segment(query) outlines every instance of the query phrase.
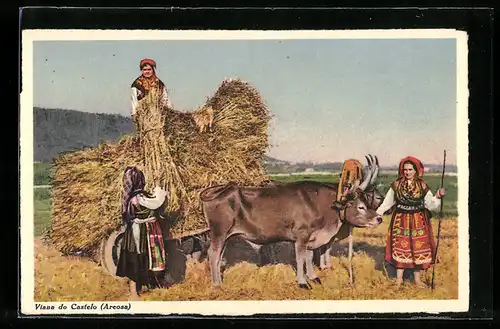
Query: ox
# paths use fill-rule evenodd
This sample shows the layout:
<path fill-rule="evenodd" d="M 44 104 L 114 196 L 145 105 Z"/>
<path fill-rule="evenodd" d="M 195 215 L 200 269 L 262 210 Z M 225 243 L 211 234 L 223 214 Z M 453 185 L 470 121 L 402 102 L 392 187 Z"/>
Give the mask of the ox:
<path fill-rule="evenodd" d="M 220 264 L 226 241 L 230 236 L 239 235 L 251 244 L 259 247 L 264 244 L 283 241 L 294 242 L 297 268 L 297 281 L 300 288 L 311 289 L 304 274 L 305 265 L 307 278 L 316 283 L 321 283 L 313 268 L 313 250 L 327 244 L 338 233 L 342 223 L 346 222 L 356 227 L 375 227 L 382 222 L 382 218 L 366 206 L 366 197 L 362 189 L 359 189 L 359 181 L 343 193 L 345 197 L 342 202 L 336 202 L 337 190 L 330 185 L 319 182 L 303 181 L 268 187 L 240 187 L 233 183 L 207 188 L 200 193 L 204 215 L 210 230 L 210 246 L 208 252 L 213 287 L 220 287 L 222 282 Z"/>
<path fill-rule="evenodd" d="M 370 155 L 366 157 L 368 164 L 368 169 L 364 179 L 359 188 L 365 191 L 366 199 L 366 206 L 370 209 L 376 210 L 382 203 L 384 199 L 384 197 L 376 188 L 375 182 L 378 176 L 379 166 L 378 157 Z M 349 271 L 349 282 L 353 284 L 352 258 L 353 252 L 353 236 L 352 234 L 353 226 L 348 224 L 342 226 L 338 233 L 337 233 L 329 244 L 325 245 L 318 249 L 320 256 L 320 268 L 323 269 L 331 268 L 332 265 L 330 256 L 333 242 L 336 241 L 341 241 L 348 237 L 348 249 Z M 336 188 L 339 186 L 336 184 L 331 184 Z"/>

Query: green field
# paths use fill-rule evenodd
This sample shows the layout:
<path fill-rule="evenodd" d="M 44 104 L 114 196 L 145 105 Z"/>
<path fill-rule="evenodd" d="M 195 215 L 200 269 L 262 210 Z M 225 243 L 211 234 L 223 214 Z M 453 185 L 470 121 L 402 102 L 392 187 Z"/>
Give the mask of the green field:
<path fill-rule="evenodd" d="M 51 203 L 50 188 L 36 188 L 34 191 L 34 204 L 35 212 L 34 216 L 35 236 L 39 236 L 43 230 L 50 225 L 51 217 Z M 443 210 L 444 216 L 452 217 L 457 215 L 457 176 L 446 176 L 445 181 L 446 195 Z M 339 178 L 339 174 L 325 175 L 319 175 L 303 174 L 301 175 L 293 175 L 277 176 L 271 175 L 270 178 L 280 182 L 291 182 L 301 180 L 309 180 L 329 182 L 337 182 Z M 50 185 L 51 180 L 50 165 L 48 164 L 37 163 L 35 166 L 35 185 Z M 395 175 L 388 175 L 380 174 L 377 180 L 378 184 L 377 187 L 379 191 L 385 195 L 390 185 L 396 177 Z M 431 189 L 433 193 L 440 187 L 441 175 L 429 175 L 424 179 Z"/>
<path fill-rule="evenodd" d="M 34 185 L 49 185 L 51 182 L 52 175 L 51 171 L 51 167 L 52 165 L 48 163 L 35 163 L 34 166 Z"/>
<path fill-rule="evenodd" d="M 51 203 L 50 188 L 39 188 L 34 190 L 34 226 L 35 236 L 40 236 L 43 230 L 49 226 L 51 221 Z"/>
<path fill-rule="evenodd" d="M 444 185 L 446 192 L 445 200 L 443 206 L 443 216 L 457 216 L 458 212 L 457 207 L 458 192 L 457 183 L 457 176 L 446 176 L 445 178 Z M 277 176 L 269 176 L 274 180 L 282 182 L 291 182 L 301 180 L 309 180 L 329 182 L 338 182 L 339 178 L 339 174 L 333 175 L 314 175 L 303 174 L 299 175 Z M 386 194 L 392 182 L 396 179 L 396 175 L 380 174 L 377 179 L 377 190 L 384 195 Z M 441 175 L 427 175 L 424 179 L 434 195 L 441 184 Z"/>

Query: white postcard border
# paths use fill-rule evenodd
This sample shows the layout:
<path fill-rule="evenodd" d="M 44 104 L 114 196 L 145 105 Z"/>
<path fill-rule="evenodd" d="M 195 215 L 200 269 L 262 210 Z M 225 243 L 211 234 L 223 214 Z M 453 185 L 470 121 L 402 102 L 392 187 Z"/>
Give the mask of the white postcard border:
<path fill-rule="evenodd" d="M 469 177 L 468 162 L 468 93 L 467 36 L 466 32 L 449 29 L 394 29 L 392 30 L 360 30 L 340 31 L 318 30 L 280 31 L 262 31 L 188 30 L 162 31 L 138 30 L 22 30 L 22 84 L 20 120 L 21 168 L 20 226 L 21 234 L 21 313 L 28 315 L 55 314 L 127 314 L 132 315 L 136 313 L 163 314 L 235 315 L 305 313 L 416 313 L 463 312 L 469 309 L 469 254 L 468 181 Z M 395 38 L 449 38 L 456 39 L 457 49 L 457 135 L 458 203 L 459 221 L 458 225 L 459 247 L 459 298 L 455 300 L 342 300 L 322 301 L 318 300 L 296 301 L 221 301 L 109 302 L 56 302 L 34 303 L 34 210 L 33 187 L 34 178 L 33 161 L 33 42 L 54 40 L 183 40 L 292 39 L 327 39 L 341 38 L 345 39 L 358 38 L 382 39 Z M 130 310 L 101 310 L 102 304 L 130 306 Z M 35 304 L 54 306 L 54 310 L 37 310 Z M 72 309 L 72 305 L 91 308 L 90 310 Z"/>

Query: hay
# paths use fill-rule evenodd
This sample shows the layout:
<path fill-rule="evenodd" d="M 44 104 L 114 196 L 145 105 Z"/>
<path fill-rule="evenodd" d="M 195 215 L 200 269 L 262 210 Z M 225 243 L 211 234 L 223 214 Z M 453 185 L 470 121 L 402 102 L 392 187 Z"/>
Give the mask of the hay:
<path fill-rule="evenodd" d="M 207 187 L 232 181 L 243 185 L 261 185 L 268 179 L 262 166 L 262 158 L 268 146 L 267 132 L 270 114 L 257 91 L 248 83 L 232 79 L 223 81 L 214 94 L 198 109 L 190 113 L 159 107 L 158 96 L 153 92 L 142 100 L 136 116 L 137 132 L 123 138 L 116 143 L 101 143 L 98 147 L 60 155 L 54 162 L 53 202 L 52 226 L 49 233 L 51 241 L 58 250 L 70 254 L 78 251 L 94 255 L 102 239 L 121 225 L 121 207 L 122 175 L 127 165 L 138 165 L 146 175 L 146 189 L 152 189 L 156 183 L 167 190 L 166 212 L 172 238 L 193 234 L 208 229 L 202 214 L 199 192 Z"/>
<path fill-rule="evenodd" d="M 401 288 L 395 288 L 393 279 L 386 277 L 382 268 L 389 220 L 389 216 L 385 216 L 383 224 L 374 229 L 363 229 L 355 230 L 354 267 L 355 287 L 348 286 L 347 255 L 347 243 L 339 243 L 332 257 L 333 268 L 323 271 L 316 270 L 323 284 L 314 286 L 312 291 L 297 288 L 295 272 L 290 265 L 283 264 L 259 266 L 243 261 L 228 268 L 224 273 L 222 289 L 213 290 L 211 286 L 209 265 L 205 262 L 199 264 L 188 260 L 185 280 L 167 289 L 155 289 L 142 293 L 142 300 L 149 301 L 255 300 L 439 300 L 450 300 L 459 298 L 458 253 L 458 226 L 456 217 L 448 217 L 442 220 L 442 233 L 439 253 L 440 263 L 436 266 L 435 279 L 436 289 L 418 288 L 410 282 L 405 282 Z M 35 279 L 34 283 L 35 301 L 95 301 L 126 300 L 129 296 L 127 282 L 121 278 L 105 274 L 103 269 L 88 260 L 63 257 L 50 246 L 35 247 Z M 424 280 L 428 285 L 431 281 L 432 269 L 425 271 Z M 438 223 L 437 218 L 431 222 L 436 233 Z"/>

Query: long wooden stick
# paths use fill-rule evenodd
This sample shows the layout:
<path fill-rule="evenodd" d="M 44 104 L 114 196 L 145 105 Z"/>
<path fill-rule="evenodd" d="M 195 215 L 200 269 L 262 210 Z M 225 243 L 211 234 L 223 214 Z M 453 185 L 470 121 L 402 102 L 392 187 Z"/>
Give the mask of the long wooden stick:
<path fill-rule="evenodd" d="M 432 276 L 431 289 L 434 290 L 435 284 L 434 286 L 435 270 L 435 265 L 437 261 L 437 255 L 440 239 L 441 224 L 443 213 L 443 196 L 441 196 L 440 212 L 439 215 L 438 226 L 437 241 L 435 254 L 434 259 L 433 269 Z M 444 185 L 445 163 L 446 161 L 446 150 L 444 150 L 444 156 L 442 173 L 441 182 L 441 189 Z"/>
<path fill-rule="evenodd" d="M 349 225 L 348 233 L 349 231 L 348 239 L 349 247 L 348 251 L 349 269 L 349 282 L 352 286 L 353 282 L 353 266 L 352 262 L 353 254 L 353 227 L 351 224 L 347 224 Z"/>

